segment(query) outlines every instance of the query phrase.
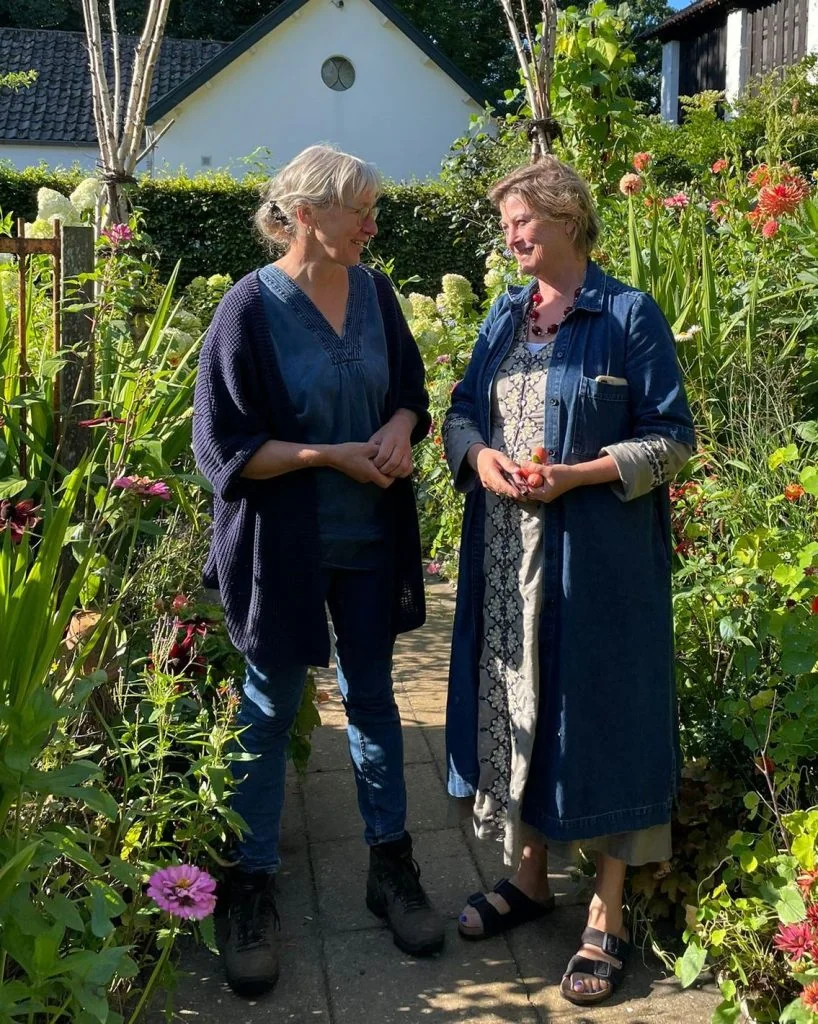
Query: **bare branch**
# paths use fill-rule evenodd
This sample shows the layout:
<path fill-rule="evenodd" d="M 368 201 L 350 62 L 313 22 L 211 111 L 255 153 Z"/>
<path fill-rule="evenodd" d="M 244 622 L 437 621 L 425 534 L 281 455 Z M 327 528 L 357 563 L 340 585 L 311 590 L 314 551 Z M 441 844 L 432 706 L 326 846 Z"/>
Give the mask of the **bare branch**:
<path fill-rule="evenodd" d="M 114 78 L 113 123 L 113 135 L 116 140 L 120 138 L 121 116 L 121 71 L 119 37 L 116 13 L 116 0 L 109 0 L 109 13 L 112 37 L 112 55 Z"/>
<path fill-rule="evenodd" d="M 106 168 L 112 168 L 116 150 L 116 140 L 112 132 L 112 116 L 108 83 L 104 65 L 104 55 L 97 0 L 82 0 L 82 8 L 86 31 L 95 119 L 102 160 Z"/>
<path fill-rule="evenodd" d="M 135 164 L 138 164 L 153 150 L 164 135 L 175 123 L 175 119 L 170 119 L 159 132 L 138 155 L 135 160 Z"/>
<path fill-rule="evenodd" d="M 133 114 L 126 128 L 120 148 L 120 158 L 126 173 L 131 174 L 136 167 L 136 158 L 141 146 L 141 137 L 148 105 L 155 66 L 158 59 L 168 13 L 170 0 L 151 0 L 151 6 L 145 29 L 137 48 L 134 72 L 134 84 L 139 86 L 136 98 Z M 141 64 L 138 77 L 136 73 L 136 60 Z M 147 37 L 147 49 L 139 50 Z M 135 95 L 132 89 L 131 100 Z"/>

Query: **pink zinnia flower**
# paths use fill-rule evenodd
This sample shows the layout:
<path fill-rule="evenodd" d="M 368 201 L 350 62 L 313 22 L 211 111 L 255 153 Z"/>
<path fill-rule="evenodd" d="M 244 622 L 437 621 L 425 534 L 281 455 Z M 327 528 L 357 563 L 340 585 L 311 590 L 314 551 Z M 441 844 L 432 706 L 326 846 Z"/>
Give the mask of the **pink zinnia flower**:
<path fill-rule="evenodd" d="M 133 240 L 134 234 L 129 225 L 125 224 L 113 224 L 101 233 L 114 247 L 123 242 Z"/>
<path fill-rule="evenodd" d="M 639 152 L 634 155 L 633 160 L 633 165 L 637 172 L 643 172 L 652 160 L 652 155 L 647 152 Z"/>
<path fill-rule="evenodd" d="M 170 500 L 172 493 L 167 484 L 162 481 L 154 481 L 147 477 L 131 476 L 124 476 L 116 479 L 112 482 L 112 487 L 132 491 L 141 497 L 146 498 L 156 497 L 164 501 Z"/>
<path fill-rule="evenodd" d="M 427 566 L 426 570 L 429 575 L 436 575 L 440 573 L 441 567 L 439 563 L 435 562 L 430 562 Z"/>
<path fill-rule="evenodd" d="M 769 239 L 774 237 L 778 232 L 780 227 L 779 222 L 772 218 L 766 220 L 762 227 L 761 232 L 764 237 Z"/>
<path fill-rule="evenodd" d="M 182 593 L 178 593 L 172 598 L 171 607 L 174 612 L 184 611 L 190 603 L 190 599 Z"/>
<path fill-rule="evenodd" d="M 801 959 L 807 953 L 812 942 L 811 930 L 806 920 L 795 924 L 787 925 L 779 924 L 778 931 L 773 940 L 774 947 L 788 954 L 791 960 L 796 961 Z"/>
<path fill-rule="evenodd" d="M 729 165 L 727 160 L 723 158 L 720 158 L 713 163 L 711 167 L 711 172 L 715 174 L 721 173 L 722 171 L 726 170 Z"/>
<path fill-rule="evenodd" d="M 450 359 L 451 357 L 447 354 L 440 354 L 436 359 L 436 364 L 442 365 L 450 363 Z"/>
<path fill-rule="evenodd" d="M 627 196 L 634 195 L 641 191 L 643 185 L 642 180 L 638 174 L 630 172 L 622 176 L 619 183 L 619 189 L 621 193 Z"/>
<path fill-rule="evenodd" d="M 679 192 L 674 195 L 663 199 L 663 203 L 664 207 L 669 209 L 674 208 L 678 208 L 685 209 L 689 204 L 689 199 L 686 194 L 682 192 Z"/>
<path fill-rule="evenodd" d="M 724 221 L 726 218 L 726 212 L 728 204 L 726 200 L 717 198 L 710 201 L 708 205 L 711 215 L 719 221 Z"/>
<path fill-rule="evenodd" d="M 177 917 L 200 920 L 212 914 L 216 903 L 215 889 L 216 885 L 215 879 L 208 873 L 192 865 L 174 865 L 159 870 L 153 874 L 149 880 L 147 892 L 160 908 Z"/>

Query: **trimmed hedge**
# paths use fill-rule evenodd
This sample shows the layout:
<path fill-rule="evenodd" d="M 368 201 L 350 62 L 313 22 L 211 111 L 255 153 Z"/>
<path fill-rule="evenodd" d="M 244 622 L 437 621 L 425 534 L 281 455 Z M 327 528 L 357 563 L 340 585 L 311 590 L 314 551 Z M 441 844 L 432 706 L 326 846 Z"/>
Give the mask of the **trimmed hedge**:
<path fill-rule="evenodd" d="M 260 179 L 249 179 L 239 182 L 223 174 L 192 177 L 143 178 L 129 193 L 134 206 L 143 212 L 147 230 L 161 256 L 160 270 L 165 277 L 181 259 L 180 280 L 184 283 L 201 274 L 228 273 L 236 279 L 267 261 L 268 256 L 251 228 L 251 216 L 257 205 Z M 378 235 L 370 248 L 374 256 L 394 262 L 394 279 L 398 281 L 416 275 L 421 279 L 411 289 L 436 294 L 444 273 L 459 273 L 468 278 L 479 293 L 483 292 L 484 259 L 481 253 L 485 235 L 480 222 L 466 219 L 482 206 L 479 197 L 452 196 L 441 184 L 387 185 L 382 201 Z M 0 210 L 31 220 L 36 216 L 36 192 L 43 186 L 68 194 L 81 178 L 76 172 L 55 172 L 43 166 L 21 171 L 0 164 Z"/>

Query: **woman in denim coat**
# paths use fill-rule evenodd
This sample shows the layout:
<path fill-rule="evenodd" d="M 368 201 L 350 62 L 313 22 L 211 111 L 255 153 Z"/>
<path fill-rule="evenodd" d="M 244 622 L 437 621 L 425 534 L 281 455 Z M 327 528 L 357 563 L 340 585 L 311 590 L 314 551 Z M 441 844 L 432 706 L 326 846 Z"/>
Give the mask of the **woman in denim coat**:
<path fill-rule="evenodd" d="M 670 855 L 670 817 L 679 766 L 673 660 L 668 482 L 692 454 L 694 431 L 668 324 L 651 297 L 606 275 L 588 256 L 598 236 L 598 221 L 587 186 L 573 169 L 550 157 L 513 173 L 493 188 L 491 198 L 500 211 L 506 243 L 531 283 L 510 289 L 491 306 L 464 378 L 455 389 L 442 434 L 455 486 L 466 494 L 446 728 L 450 794 L 473 797 L 477 836 L 503 840 L 506 862 L 517 870 L 491 892 L 472 895 L 459 920 L 459 930 L 466 938 L 485 938 L 554 909 L 547 878 L 547 849 L 565 855 L 577 843 L 596 857 L 596 883 L 578 953 L 567 966 L 560 992 L 575 1003 L 605 1000 L 621 980 L 629 943 L 621 912 L 625 867 L 665 859 Z"/>

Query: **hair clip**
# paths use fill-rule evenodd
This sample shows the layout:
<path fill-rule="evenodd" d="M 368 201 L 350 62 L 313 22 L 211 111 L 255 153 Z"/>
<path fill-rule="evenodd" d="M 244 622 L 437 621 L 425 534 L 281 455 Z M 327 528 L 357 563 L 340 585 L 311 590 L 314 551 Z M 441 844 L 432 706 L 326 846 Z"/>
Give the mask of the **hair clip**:
<path fill-rule="evenodd" d="M 289 225 L 289 219 L 286 214 L 275 200 L 270 200 L 268 204 L 272 219 L 283 225 Z"/>

